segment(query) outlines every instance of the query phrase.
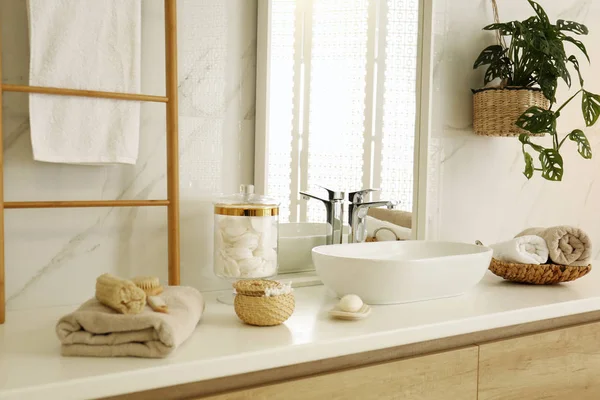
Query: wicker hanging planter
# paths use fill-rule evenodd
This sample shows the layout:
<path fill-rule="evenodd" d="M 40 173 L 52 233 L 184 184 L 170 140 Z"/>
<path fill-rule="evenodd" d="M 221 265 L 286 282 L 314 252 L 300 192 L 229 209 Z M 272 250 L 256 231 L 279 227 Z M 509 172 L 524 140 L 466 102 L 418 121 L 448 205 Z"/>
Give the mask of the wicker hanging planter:
<path fill-rule="evenodd" d="M 475 132 L 479 135 L 486 136 L 497 136 L 510 137 L 517 136 L 523 133 L 532 135 L 530 133 L 520 128 L 515 124 L 518 118 L 530 107 L 535 106 L 545 109 L 550 108 L 550 102 L 543 94 L 540 89 L 531 88 L 509 87 L 504 88 L 487 88 L 474 91 L 473 98 L 473 124 Z M 539 134 L 534 136 L 543 136 L 543 134 Z"/>

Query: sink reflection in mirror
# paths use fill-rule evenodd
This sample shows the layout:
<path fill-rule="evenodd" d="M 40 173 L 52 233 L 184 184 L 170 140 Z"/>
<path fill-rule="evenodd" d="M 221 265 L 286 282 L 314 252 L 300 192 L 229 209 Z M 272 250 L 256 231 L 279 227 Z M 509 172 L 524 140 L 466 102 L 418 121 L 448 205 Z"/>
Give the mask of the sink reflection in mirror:
<path fill-rule="evenodd" d="M 281 223 L 279 229 L 279 273 L 302 272 L 313 271 L 315 268 L 312 259 L 312 249 L 317 246 L 326 245 L 327 237 L 331 235 L 331 225 L 324 223 Z M 345 226 L 344 233 L 349 232 Z M 337 232 L 336 237 L 340 234 Z"/>

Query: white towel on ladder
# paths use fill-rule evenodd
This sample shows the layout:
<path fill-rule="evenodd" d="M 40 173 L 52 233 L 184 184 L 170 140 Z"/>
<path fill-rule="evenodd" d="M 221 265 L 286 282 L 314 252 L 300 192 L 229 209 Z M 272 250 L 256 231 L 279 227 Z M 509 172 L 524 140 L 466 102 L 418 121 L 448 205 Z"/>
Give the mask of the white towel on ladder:
<path fill-rule="evenodd" d="M 141 0 L 28 0 L 30 36 L 30 85 L 52 87 L 131 93 L 140 93 L 141 75 Z M 54 95 L 30 94 L 30 115 L 32 147 L 35 160 L 49 162 L 91 164 L 116 163 L 135 164 L 138 155 L 140 123 L 140 103 L 133 101 Z"/>

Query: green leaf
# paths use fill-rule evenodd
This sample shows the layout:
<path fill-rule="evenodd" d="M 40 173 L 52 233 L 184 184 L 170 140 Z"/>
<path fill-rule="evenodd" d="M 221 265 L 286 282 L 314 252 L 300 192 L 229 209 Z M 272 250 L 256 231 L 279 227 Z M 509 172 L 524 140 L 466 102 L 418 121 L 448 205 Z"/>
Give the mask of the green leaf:
<path fill-rule="evenodd" d="M 576 129 L 569 134 L 568 137 L 571 141 L 578 143 L 578 151 L 581 156 L 586 159 L 592 159 L 592 151 L 591 146 L 585 134 L 582 130 Z"/>
<path fill-rule="evenodd" d="M 503 57 L 493 61 L 490 65 L 486 71 L 484 79 L 485 84 L 489 83 L 496 78 L 507 79 L 511 77 L 512 73 L 512 61 L 507 57 Z"/>
<path fill-rule="evenodd" d="M 542 24 L 540 22 L 538 17 L 534 16 L 530 17 L 521 23 L 520 24 L 528 30 L 539 30 Z"/>
<path fill-rule="evenodd" d="M 541 22 L 546 26 L 550 25 L 550 22 L 548 17 L 546 13 L 542 7 L 539 4 L 532 0 L 527 0 L 535 11 Z"/>
<path fill-rule="evenodd" d="M 491 31 L 492 30 L 499 30 L 501 35 L 512 35 L 516 33 L 518 26 L 519 22 L 517 21 L 512 21 L 514 22 L 502 23 L 494 23 L 484 27 L 483 30 Z"/>
<path fill-rule="evenodd" d="M 561 181 L 563 174 L 563 161 L 562 157 L 559 152 L 553 149 L 543 149 L 540 153 L 539 159 L 541 163 L 542 169 L 542 177 L 548 180 L 553 181 Z"/>
<path fill-rule="evenodd" d="M 600 95 L 594 94 L 590 92 L 583 90 L 582 103 L 582 110 L 586 124 L 589 127 L 595 124 L 600 116 Z"/>
<path fill-rule="evenodd" d="M 556 127 L 556 121 L 557 117 L 553 111 L 549 110 L 545 110 L 539 107 L 535 106 L 530 108 L 517 119 L 516 125 L 525 130 L 535 134 L 546 133 L 551 133 L 555 131 Z"/>
<path fill-rule="evenodd" d="M 558 77 L 553 66 L 550 70 L 543 69 L 539 71 L 537 79 L 539 85 L 545 97 L 553 103 L 557 102 L 556 101 L 556 93 L 558 85 Z M 570 74 L 568 78 L 570 84 Z"/>
<path fill-rule="evenodd" d="M 498 45 L 490 46 L 483 50 L 475 62 L 473 68 L 475 69 L 483 65 L 491 64 L 494 60 L 500 59 L 505 51 L 502 46 Z"/>
<path fill-rule="evenodd" d="M 523 145 L 527 144 L 528 145 L 534 150 L 538 152 L 542 151 L 544 148 L 541 146 L 534 143 L 530 141 L 530 135 L 525 133 L 523 133 L 519 135 L 519 140 Z"/>
<path fill-rule="evenodd" d="M 590 58 L 587 52 L 587 50 L 584 44 L 580 41 L 568 36 L 564 35 L 561 34 L 560 39 L 570 42 L 577 46 L 587 58 L 588 62 L 590 62 Z"/>
<path fill-rule="evenodd" d="M 580 65 L 577 59 L 574 55 L 571 55 L 568 59 L 568 61 L 572 63 L 574 67 L 577 72 L 579 77 L 580 84 L 583 88 L 584 83 L 584 79 L 582 77 L 580 69 Z"/>
<path fill-rule="evenodd" d="M 527 134 L 525 134 L 523 133 L 519 135 L 519 141 L 523 144 L 529 144 L 530 142 L 530 136 Z"/>
<path fill-rule="evenodd" d="M 525 169 L 523 173 L 526 177 L 527 179 L 531 179 L 533 175 L 534 171 L 533 158 L 530 154 L 524 151 L 523 154 L 524 154 L 525 162 Z"/>
<path fill-rule="evenodd" d="M 562 67 L 564 68 L 559 69 L 560 75 L 561 73 L 561 78 L 562 78 L 569 88 L 571 88 L 571 76 L 567 68 L 566 67 Z M 554 95 L 556 92 L 556 90 L 554 90 Z"/>
<path fill-rule="evenodd" d="M 558 29 L 562 31 L 569 31 L 578 34 L 583 35 L 587 35 L 589 32 L 588 28 L 584 25 L 573 21 L 558 20 L 556 24 Z"/>
<path fill-rule="evenodd" d="M 557 102 L 556 101 L 556 94 L 558 83 L 556 79 L 540 79 L 539 82 L 545 97 L 553 103 Z"/>

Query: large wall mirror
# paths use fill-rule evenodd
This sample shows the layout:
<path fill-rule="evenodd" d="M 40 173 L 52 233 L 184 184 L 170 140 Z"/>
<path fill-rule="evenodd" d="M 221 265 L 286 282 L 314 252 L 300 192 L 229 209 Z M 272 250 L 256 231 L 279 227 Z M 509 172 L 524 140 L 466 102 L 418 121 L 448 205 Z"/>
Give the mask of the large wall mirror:
<path fill-rule="evenodd" d="M 365 192 L 362 202 L 392 201 L 395 207 L 392 214 L 372 208 L 368 215 L 408 228 L 409 238 L 424 238 L 424 222 L 418 219 L 424 215 L 427 136 L 430 42 L 430 15 L 424 0 L 259 0 L 258 22 L 257 109 L 255 182 L 258 189 L 280 200 L 280 222 L 285 223 L 330 223 L 323 202 L 310 200 L 299 192 L 306 191 L 326 199 L 332 196 L 323 187 L 336 191 L 343 191 L 351 204 L 348 194 L 364 189 L 381 189 L 375 192 Z M 346 224 L 351 218 L 351 210 L 346 209 Z M 362 234 L 356 240 L 365 240 Z"/>

